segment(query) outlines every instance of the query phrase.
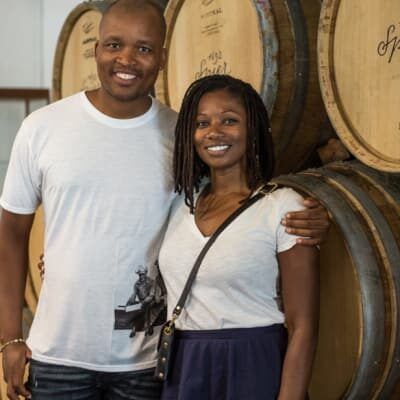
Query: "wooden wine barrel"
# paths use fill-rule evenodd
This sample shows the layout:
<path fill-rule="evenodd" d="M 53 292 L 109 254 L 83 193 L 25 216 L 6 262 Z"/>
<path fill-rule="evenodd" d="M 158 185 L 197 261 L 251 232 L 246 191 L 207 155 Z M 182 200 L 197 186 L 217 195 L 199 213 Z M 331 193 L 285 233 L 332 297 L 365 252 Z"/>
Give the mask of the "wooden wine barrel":
<path fill-rule="evenodd" d="M 400 332 L 398 311 L 400 306 L 400 289 L 399 284 L 400 280 L 400 260 L 396 258 L 397 249 L 400 244 L 400 174 L 385 174 L 371 168 L 357 161 L 343 163 L 332 163 L 326 167 L 345 176 L 358 185 L 373 201 L 385 219 L 383 226 L 390 229 L 393 236 L 387 246 L 389 253 L 393 241 L 398 244 L 394 249 L 394 253 L 388 255 L 389 259 L 394 256 L 389 263 L 389 281 L 393 286 L 388 285 L 389 293 L 396 305 L 393 309 L 388 321 L 393 327 L 392 343 L 389 349 L 386 365 L 386 373 L 384 378 L 381 382 L 382 389 L 379 398 L 386 399 L 400 399 Z"/>
<path fill-rule="evenodd" d="M 317 76 L 316 48 L 319 14 L 321 5 L 319 0 L 288 1 L 284 0 L 243 0 L 239 1 L 225 0 L 169 0 L 165 13 L 168 26 L 166 42 L 168 57 L 166 66 L 159 76 L 156 86 L 156 96 L 175 110 L 179 110 L 184 93 L 190 83 L 198 78 L 212 74 L 229 74 L 250 82 L 260 93 L 270 113 L 276 151 L 278 157 L 277 174 L 297 170 L 308 157 L 319 136 L 319 128 L 326 116 L 320 92 Z"/>
<path fill-rule="evenodd" d="M 376 169 L 391 172 L 400 172 L 400 121 L 399 117 L 400 101 L 400 27 L 399 22 L 400 2 L 392 0 L 381 2 L 370 0 L 333 0 L 323 2 L 320 21 L 318 41 L 319 71 L 321 90 L 330 119 L 338 134 L 351 153 L 364 163 Z"/>
<path fill-rule="evenodd" d="M 400 304 L 400 250 L 398 240 L 400 215 L 395 205 L 400 199 L 400 176 L 390 178 L 397 184 L 391 186 L 387 174 L 369 175 L 370 169 L 358 163 L 342 163 L 319 169 L 306 171 L 295 175 L 277 177 L 278 182 L 320 199 L 332 215 L 333 225 L 326 243 L 321 246 L 320 332 L 310 391 L 311 399 L 335 400 L 340 399 L 395 399 L 398 394 L 396 386 L 400 377 L 399 365 L 400 343 L 398 316 Z M 398 221 L 392 223 L 389 216 Z"/>
<path fill-rule="evenodd" d="M 64 23 L 59 36 L 54 60 L 53 71 L 52 99 L 57 100 L 66 97 L 82 90 L 86 90 L 93 89 L 99 86 L 94 50 L 95 43 L 98 39 L 98 29 L 102 14 L 108 6 L 107 1 L 92 1 L 90 2 L 83 2 L 71 11 Z"/>

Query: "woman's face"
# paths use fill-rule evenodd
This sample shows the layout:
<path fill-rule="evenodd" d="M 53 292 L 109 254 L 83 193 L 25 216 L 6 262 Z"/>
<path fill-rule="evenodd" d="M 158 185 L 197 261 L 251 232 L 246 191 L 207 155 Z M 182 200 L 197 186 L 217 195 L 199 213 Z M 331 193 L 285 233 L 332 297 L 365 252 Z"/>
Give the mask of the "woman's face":
<path fill-rule="evenodd" d="M 196 120 L 196 126 L 194 134 L 194 143 L 197 154 L 205 164 L 209 166 L 211 170 L 226 171 L 237 169 L 241 172 L 245 172 L 246 156 L 247 126 L 247 120 L 246 111 L 239 97 L 231 94 L 226 90 L 217 90 L 203 95 L 199 102 Z"/>

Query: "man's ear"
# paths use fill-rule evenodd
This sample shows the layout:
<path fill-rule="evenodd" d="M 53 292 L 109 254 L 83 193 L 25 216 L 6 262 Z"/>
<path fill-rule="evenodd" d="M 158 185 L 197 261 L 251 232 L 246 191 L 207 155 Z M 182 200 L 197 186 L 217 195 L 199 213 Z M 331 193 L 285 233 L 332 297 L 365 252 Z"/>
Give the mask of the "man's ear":
<path fill-rule="evenodd" d="M 166 64 L 167 60 L 167 50 L 168 49 L 164 48 L 162 50 L 160 66 L 159 69 L 162 70 L 163 70 Z"/>

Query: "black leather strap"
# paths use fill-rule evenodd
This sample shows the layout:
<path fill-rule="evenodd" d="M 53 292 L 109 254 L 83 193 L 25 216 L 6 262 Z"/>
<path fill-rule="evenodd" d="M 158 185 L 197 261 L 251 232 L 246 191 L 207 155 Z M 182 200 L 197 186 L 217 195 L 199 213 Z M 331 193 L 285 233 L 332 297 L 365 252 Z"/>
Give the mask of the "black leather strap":
<path fill-rule="evenodd" d="M 274 184 L 267 184 L 258 191 L 255 195 L 250 198 L 242 205 L 237 209 L 220 225 L 214 233 L 208 240 L 197 258 L 191 271 L 182 293 L 175 308 L 173 312 L 173 319 L 176 319 L 181 313 L 189 293 L 192 285 L 198 272 L 200 266 L 206 254 L 210 248 L 217 238 L 226 227 L 230 224 L 245 210 L 267 194 L 273 191 L 278 186 Z"/>

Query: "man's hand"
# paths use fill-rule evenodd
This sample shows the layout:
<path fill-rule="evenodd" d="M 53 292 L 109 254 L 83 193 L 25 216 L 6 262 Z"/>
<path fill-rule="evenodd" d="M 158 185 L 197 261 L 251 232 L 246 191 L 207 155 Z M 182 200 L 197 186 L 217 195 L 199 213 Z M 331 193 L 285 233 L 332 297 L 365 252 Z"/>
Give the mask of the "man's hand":
<path fill-rule="evenodd" d="M 44 258 L 44 254 L 41 254 L 37 266 L 38 267 L 41 279 L 43 282 L 45 271 L 45 265 Z"/>
<path fill-rule="evenodd" d="M 281 223 L 286 227 L 286 232 L 297 235 L 305 237 L 297 239 L 297 243 L 308 246 L 313 246 L 321 244 L 326 240 L 330 224 L 329 215 L 327 211 L 318 200 L 311 198 L 305 198 L 304 203 L 306 209 L 302 211 L 292 212 L 287 213 Z"/>
<path fill-rule="evenodd" d="M 31 357 L 31 352 L 24 342 L 8 345 L 3 352 L 3 361 L 4 379 L 7 384 L 7 395 L 10 400 L 18 400 L 20 395 L 26 398 L 31 398 L 31 394 L 27 390 L 24 385 L 24 375 L 26 363 L 28 362 Z"/>

